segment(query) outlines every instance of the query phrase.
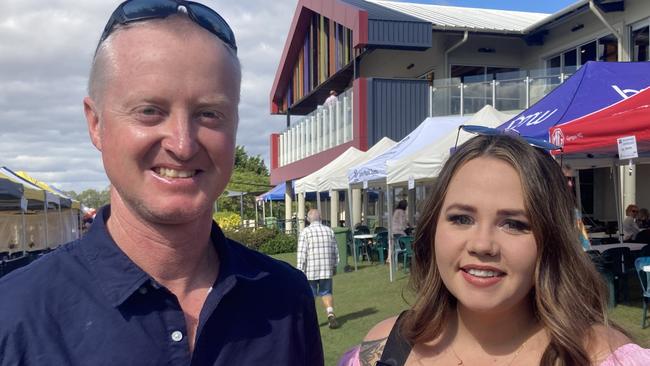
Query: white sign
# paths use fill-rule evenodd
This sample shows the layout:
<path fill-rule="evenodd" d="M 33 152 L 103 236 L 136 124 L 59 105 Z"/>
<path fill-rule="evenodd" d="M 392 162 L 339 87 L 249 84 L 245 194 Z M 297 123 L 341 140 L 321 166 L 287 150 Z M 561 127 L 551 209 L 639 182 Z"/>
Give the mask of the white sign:
<path fill-rule="evenodd" d="M 21 204 L 20 202 L 21 209 L 23 212 L 27 211 L 28 205 L 28 201 L 25 197 L 21 197 Z"/>
<path fill-rule="evenodd" d="M 415 187 L 415 181 L 413 177 L 414 176 L 409 176 L 408 181 L 408 190 L 413 190 Z"/>
<path fill-rule="evenodd" d="M 367 189 L 368 187 L 368 181 L 365 181 L 364 179 L 363 184 L 363 189 Z"/>
<path fill-rule="evenodd" d="M 617 138 L 618 146 L 619 159 L 628 159 L 637 158 L 638 156 L 636 137 L 634 136 L 625 136 L 627 137 Z"/>

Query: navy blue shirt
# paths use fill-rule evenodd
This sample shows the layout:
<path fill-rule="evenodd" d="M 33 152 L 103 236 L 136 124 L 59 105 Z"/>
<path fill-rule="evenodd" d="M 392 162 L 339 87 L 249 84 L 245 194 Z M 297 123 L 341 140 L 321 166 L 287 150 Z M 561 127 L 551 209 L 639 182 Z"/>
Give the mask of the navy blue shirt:
<path fill-rule="evenodd" d="M 211 239 L 215 245 L 220 259 L 219 275 L 200 313 L 194 352 L 190 355 L 184 316 L 176 297 L 137 266 L 122 252 L 109 235 L 105 223 L 111 208 L 105 207 L 97 216 L 88 234 L 80 240 L 68 243 L 33 263 L 0 279 L 0 365 L 303 365 L 323 365 L 323 354 L 313 295 L 303 274 L 285 263 L 270 258 L 226 238 L 217 226 L 213 225 Z"/>

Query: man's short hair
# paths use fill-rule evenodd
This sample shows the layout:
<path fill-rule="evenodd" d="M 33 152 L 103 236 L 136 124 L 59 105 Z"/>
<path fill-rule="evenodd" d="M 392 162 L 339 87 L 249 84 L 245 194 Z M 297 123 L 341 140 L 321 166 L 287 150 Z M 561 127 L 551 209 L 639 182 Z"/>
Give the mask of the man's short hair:
<path fill-rule="evenodd" d="M 308 211 L 307 218 L 310 223 L 312 223 L 317 221 L 321 221 L 321 217 L 320 213 L 318 209 L 312 209 Z"/>

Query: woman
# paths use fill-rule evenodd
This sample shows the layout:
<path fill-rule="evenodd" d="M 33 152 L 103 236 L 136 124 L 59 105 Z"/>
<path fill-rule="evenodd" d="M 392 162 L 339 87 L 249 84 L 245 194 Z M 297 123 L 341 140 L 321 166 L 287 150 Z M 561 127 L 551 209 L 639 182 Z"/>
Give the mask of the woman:
<path fill-rule="evenodd" d="M 574 241 L 578 235 L 572 198 L 560 168 L 547 152 L 533 148 L 518 138 L 501 135 L 497 136 L 477 136 L 459 148 L 443 167 L 434 190 L 425 207 L 414 244 L 414 264 L 410 282 L 416 293 L 416 299 L 410 310 L 401 315 L 397 324 L 395 318 L 388 319 L 375 326 L 368 334 L 357 356 L 346 364 L 375 365 L 385 351 L 383 361 L 393 357 L 392 365 L 603 365 L 650 364 L 650 352 L 632 344 L 626 335 L 608 319 L 604 284 L 589 258 Z"/>
<path fill-rule="evenodd" d="M 407 205 L 407 200 L 401 200 L 394 211 L 392 217 L 391 228 L 393 235 L 395 238 L 406 235 L 405 231 L 408 227 L 407 212 L 406 213 Z"/>

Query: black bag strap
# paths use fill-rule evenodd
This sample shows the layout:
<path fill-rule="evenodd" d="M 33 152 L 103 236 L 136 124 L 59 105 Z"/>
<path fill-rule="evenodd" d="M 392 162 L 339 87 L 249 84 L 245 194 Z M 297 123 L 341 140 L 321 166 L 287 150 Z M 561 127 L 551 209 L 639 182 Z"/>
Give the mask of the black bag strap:
<path fill-rule="evenodd" d="M 411 351 L 413 345 L 408 342 L 400 333 L 399 329 L 402 318 L 406 311 L 403 311 L 398 317 L 390 333 L 383 350 L 382 355 L 380 360 L 376 362 L 375 366 L 403 366 L 405 363 Z"/>

